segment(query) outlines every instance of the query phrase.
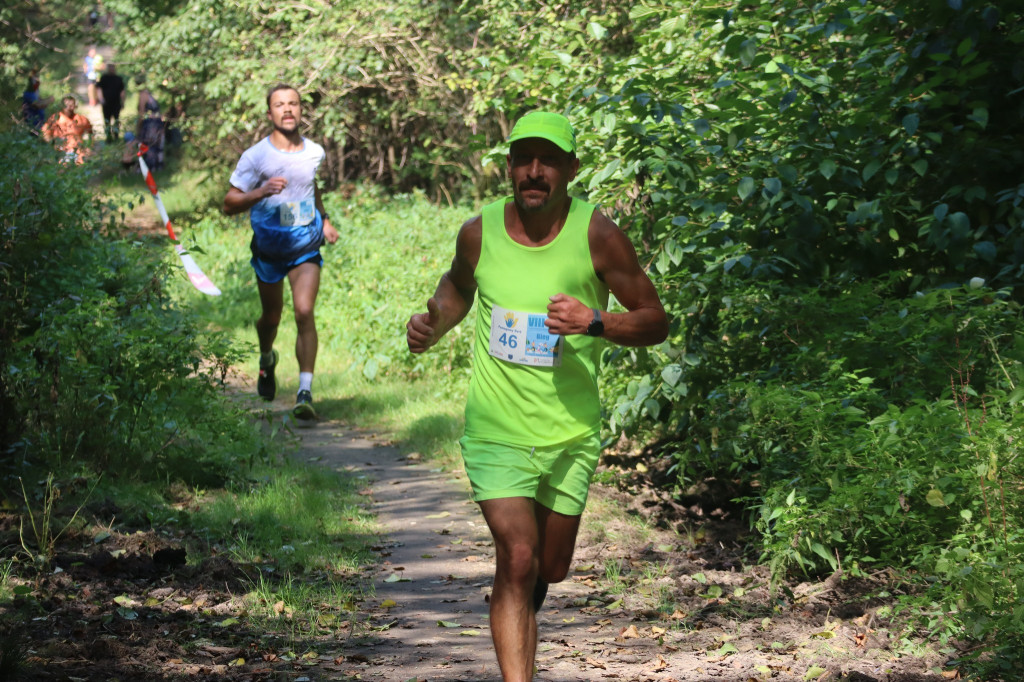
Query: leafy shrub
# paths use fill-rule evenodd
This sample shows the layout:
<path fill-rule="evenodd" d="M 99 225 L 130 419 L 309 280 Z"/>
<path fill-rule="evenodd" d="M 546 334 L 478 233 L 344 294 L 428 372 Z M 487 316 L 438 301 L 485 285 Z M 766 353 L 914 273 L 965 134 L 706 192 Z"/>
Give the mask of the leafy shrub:
<path fill-rule="evenodd" d="M 198 328 L 187 310 L 170 298 L 164 283 L 170 272 L 159 252 L 104 235 L 100 228 L 117 233 L 116 209 L 94 199 L 88 189 L 88 169 L 59 165 L 50 146 L 16 132 L 0 134 L 0 143 L 7 172 L 0 174 L 0 223 L 2 227 L 0 321 L 0 400 L 3 406 L 1 451 L 7 464 L 61 470 L 72 468 L 116 476 L 179 477 L 195 482 L 221 480 L 259 451 L 254 431 L 242 413 L 227 406 L 220 392 L 223 373 L 237 356 L 223 338 Z"/>
<path fill-rule="evenodd" d="M 456 375 L 464 379 L 471 365 L 474 310 L 429 353 L 414 355 L 409 353 L 405 337 L 405 325 L 411 314 L 426 311 L 426 300 L 433 294 L 440 276 L 450 267 L 459 226 L 473 214 L 472 206 L 445 208 L 432 205 L 420 194 L 384 197 L 372 192 L 360 191 L 343 206 L 341 220 L 335 223 L 341 236 L 334 248 L 339 260 L 338 267 L 325 269 L 318 306 L 342 312 L 343 318 L 333 320 L 339 332 L 325 342 L 328 347 L 335 345 L 368 379 L 387 374 L 415 377 L 429 371 L 441 375 Z"/>

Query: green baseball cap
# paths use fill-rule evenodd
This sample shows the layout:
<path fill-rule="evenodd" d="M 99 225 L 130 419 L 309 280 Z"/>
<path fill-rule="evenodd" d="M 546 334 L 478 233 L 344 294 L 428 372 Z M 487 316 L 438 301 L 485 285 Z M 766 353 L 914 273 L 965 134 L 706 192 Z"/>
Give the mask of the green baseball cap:
<path fill-rule="evenodd" d="M 525 115 L 517 121 L 508 139 L 509 144 L 517 140 L 527 138 L 541 138 L 550 141 L 568 153 L 575 153 L 576 147 L 576 138 L 574 129 L 568 119 L 564 115 L 548 112 L 536 111 Z"/>

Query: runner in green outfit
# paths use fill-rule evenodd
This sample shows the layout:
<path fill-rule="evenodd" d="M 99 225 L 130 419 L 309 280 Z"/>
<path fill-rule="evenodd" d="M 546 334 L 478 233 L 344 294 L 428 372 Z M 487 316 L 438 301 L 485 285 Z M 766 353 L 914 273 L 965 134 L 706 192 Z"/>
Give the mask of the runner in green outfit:
<path fill-rule="evenodd" d="M 579 169 L 574 129 L 563 115 L 535 111 L 519 120 L 511 132 L 507 167 L 514 196 L 494 202 L 460 228 L 453 262 L 427 303 L 427 312 L 413 315 L 406 326 L 410 352 L 423 353 L 464 318 L 476 298 L 479 302 L 475 335 L 474 366 L 466 409 L 466 429 L 461 443 L 465 466 L 474 493 L 496 544 L 496 569 L 490 607 L 492 635 L 504 682 L 532 680 L 537 639 L 536 615 L 550 583 L 562 581 L 568 574 L 580 520 L 599 453 L 600 407 L 596 377 L 604 341 L 630 347 L 658 344 L 668 336 L 667 316 L 654 286 L 641 267 L 632 244 L 615 223 L 587 203 L 569 196 L 566 190 Z M 627 311 L 606 312 L 610 292 Z"/>

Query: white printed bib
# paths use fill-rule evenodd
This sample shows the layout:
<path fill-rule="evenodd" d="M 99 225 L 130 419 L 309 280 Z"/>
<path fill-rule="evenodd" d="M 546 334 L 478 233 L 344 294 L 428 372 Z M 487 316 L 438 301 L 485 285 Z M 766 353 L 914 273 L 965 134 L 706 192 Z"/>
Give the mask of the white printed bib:
<path fill-rule="evenodd" d="M 288 227 L 293 226 L 302 226 L 313 222 L 315 215 L 314 200 L 311 198 L 307 198 L 300 201 L 290 201 L 284 202 L 279 205 L 279 213 L 280 225 Z"/>
<path fill-rule="evenodd" d="M 550 332 L 544 322 L 547 318 L 546 313 L 527 313 L 512 311 L 496 305 L 492 307 L 489 340 L 489 355 L 511 363 L 538 366 L 560 366 L 563 347 L 563 338 Z"/>

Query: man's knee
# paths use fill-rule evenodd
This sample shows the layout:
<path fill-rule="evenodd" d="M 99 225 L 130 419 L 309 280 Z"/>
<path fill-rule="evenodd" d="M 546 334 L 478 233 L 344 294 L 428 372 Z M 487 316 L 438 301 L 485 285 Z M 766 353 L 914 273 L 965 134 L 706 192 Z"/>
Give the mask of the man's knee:
<path fill-rule="evenodd" d="M 498 553 L 498 560 L 506 573 L 515 580 L 526 580 L 537 575 L 539 564 L 536 548 L 525 542 L 514 541 L 506 544 Z"/>
<path fill-rule="evenodd" d="M 295 308 L 295 318 L 296 324 L 299 330 L 315 330 L 315 318 L 314 311 L 312 306 L 307 307 L 305 306 L 297 305 Z"/>

